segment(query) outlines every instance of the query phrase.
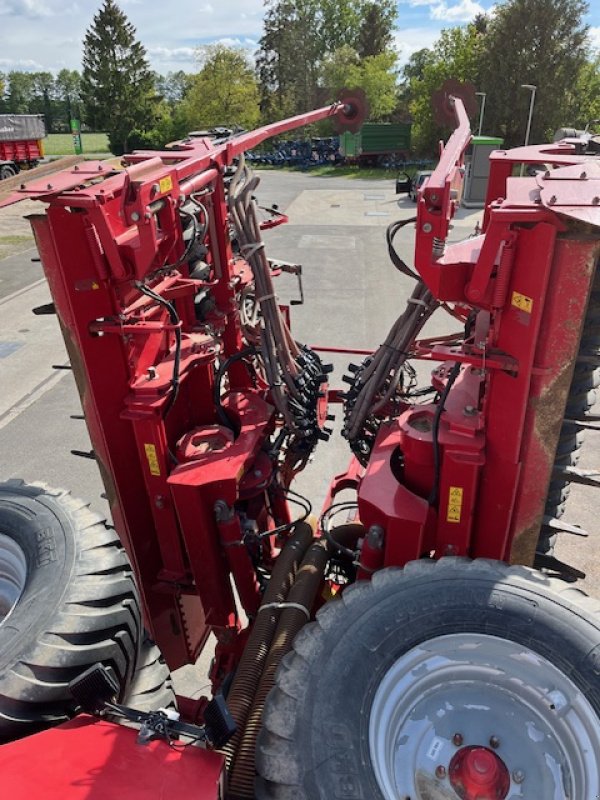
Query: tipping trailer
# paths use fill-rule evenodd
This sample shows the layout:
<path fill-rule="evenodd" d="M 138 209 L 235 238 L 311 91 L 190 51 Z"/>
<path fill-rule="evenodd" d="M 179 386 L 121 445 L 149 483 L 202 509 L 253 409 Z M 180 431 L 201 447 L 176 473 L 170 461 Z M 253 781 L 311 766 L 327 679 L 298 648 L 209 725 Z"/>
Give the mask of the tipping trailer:
<path fill-rule="evenodd" d="M 0 114 L 0 180 L 12 177 L 21 171 L 36 167 L 43 155 L 43 139 L 47 136 L 43 115 L 24 115 Z"/>
<path fill-rule="evenodd" d="M 411 143 L 411 123 L 364 123 L 358 131 L 354 133 L 349 131 L 343 133 L 340 137 L 340 154 L 349 162 L 356 161 L 363 165 L 375 165 L 389 162 L 392 158 L 400 162 L 408 159 Z"/>
<path fill-rule="evenodd" d="M 343 102 L 222 141 L 188 139 L 163 152 L 136 152 L 124 158 L 125 170 L 93 161 L 22 188 L 3 202 L 35 197 L 48 207 L 31 220 L 71 362 L 116 529 L 66 494 L 12 480 L 0 486 L 0 719 L 2 788 L 10 798 L 177 798 L 285 800 L 594 800 L 600 793 L 600 604 L 565 581 L 577 573 L 552 554 L 570 481 L 597 487 L 598 478 L 575 467 L 598 381 L 600 297 L 600 165 L 593 149 L 580 140 L 494 152 L 482 232 L 464 241 L 448 244 L 448 228 L 459 202 L 464 154 L 472 135 L 461 99 L 447 98 L 458 124 L 418 197 L 416 217 L 392 223 L 387 239 L 393 265 L 416 281 L 414 290 L 381 346 L 350 366 L 342 388 L 331 387 L 325 347 L 297 342 L 290 331 L 290 309 L 278 304 L 274 281 L 284 271 L 301 278 L 301 266 L 268 258 L 261 230 L 286 220 L 279 212 L 261 223 L 254 197 L 259 183 L 242 154 L 268 137 L 329 117 L 351 128 L 361 124 L 361 103 L 347 94 Z M 294 478 L 329 436 L 326 423 L 330 404 L 340 404 L 351 457 L 347 471 L 333 478 L 319 520 L 294 488 Z M 167 671 L 195 661 L 212 635 L 216 641 L 209 697 L 174 697 Z M 432 313 L 451 313 L 456 333 L 440 338 L 418 338 Z M 393 246 L 398 230 L 416 222 L 414 264 L 406 264 Z M 416 386 L 415 358 L 433 364 L 430 385 Z M 521 163 L 545 165 L 545 171 L 519 178 Z"/>

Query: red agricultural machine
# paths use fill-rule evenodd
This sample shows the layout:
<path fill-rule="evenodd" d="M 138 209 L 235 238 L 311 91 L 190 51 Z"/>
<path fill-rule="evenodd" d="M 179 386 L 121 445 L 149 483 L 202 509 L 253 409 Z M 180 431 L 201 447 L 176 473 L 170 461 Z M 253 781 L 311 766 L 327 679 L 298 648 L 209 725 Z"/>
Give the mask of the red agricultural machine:
<path fill-rule="evenodd" d="M 483 232 L 456 244 L 447 243 L 449 226 L 460 199 L 463 155 L 471 136 L 462 101 L 449 97 L 458 125 L 418 198 L 417 217 L 391 225 L 387 241 L 394 266 L 415 280 L 415 289 L 382 345 L 348 370 L 343 391 L 329 387 L 329 368 L 316 348 L 293 339 L 289 308 L 279 305 L 273 281 L 283 270 L 299 276 L 301 267 L 268 259 L 261 230 L 285 220 L 277 211 L 261 222 L 254 197 L 259 182 L 245 163 L 243 152 L 273 135 L 331 116 L 351 129 L 361 123 L 360 98 L 348 93 L 340 103 L 227 140 L 189 139 L 163 152 L 138 152 L 124 158 L 125 170 L 92 161 L 23 188 L 6 202 L 32 196 L 48 204 L 31 222 L 68 350 L 117 533 L 67 494 L 12 481 L 0 486 L 0 723 L 1 789 L 9 798 L 199 798 L 203 800 L 596 800 L 600 795 L 600 605 L 564 580 L 577 574 L 552 554 L 570 481 L 595 483 L 575 466 L 599 375 L 600 349 L 600 171 L 594 138 L 493 153 Z M 327 438 L 328 403 L 343 404 L 343 433 L 353 453 L 347 472 L 334 478 L 318 522 L 292 483 L 318 444 Z M 171 671 L 194 661 L 214 641 L 211 698 L 175 697 L 157 645 Z M 414 267 L 404 263 L 394 247 L 394 235 L 406 223 L 417 223 Z M 418 339 L 425 322 L 438 310 L 454 317 L 456 333 L 442 338 Z M 413 359 L 433 362 L 431 385 L 417 388 Z"/>

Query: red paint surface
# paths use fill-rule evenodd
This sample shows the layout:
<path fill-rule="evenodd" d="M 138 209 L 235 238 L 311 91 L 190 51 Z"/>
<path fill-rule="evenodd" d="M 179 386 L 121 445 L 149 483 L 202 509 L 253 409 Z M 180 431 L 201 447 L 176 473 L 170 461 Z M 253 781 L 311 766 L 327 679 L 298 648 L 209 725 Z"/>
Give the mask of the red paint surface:
<path fill-rule="evenodd" d="M 224 760 L 221 755 L 196 747 L 174 750 L 165 742 L 156 740 L 144 746 L 136 743 L 137 730 L 83 716 L 45 732 L 0 747 L 1 795 L 12 800 L 127 800 L 219 800 Z"/>

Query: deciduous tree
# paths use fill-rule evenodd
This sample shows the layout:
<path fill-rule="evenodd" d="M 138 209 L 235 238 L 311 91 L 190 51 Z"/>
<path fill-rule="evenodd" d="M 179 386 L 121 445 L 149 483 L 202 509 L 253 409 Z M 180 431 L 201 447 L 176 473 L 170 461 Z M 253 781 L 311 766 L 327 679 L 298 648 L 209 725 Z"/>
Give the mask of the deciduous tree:
<path fill-rule="evenodd" d="M 537 86 L 530 142 L 547 141 L 552 132 L 566 123 L 565 116 L 570 95 L 586 62 L 586 45 L 587 27 L 583 19 L 588 7 L 584 0 L 509 0 L 498 5 L 485 34 L 485 56 L 482 66 L 482 90 L 486 92 L 489 101 L 486 105 L 486 130 L 504 137 L 506 145 L 513 146 L 524 141 L 530 97 L 530 93 L 520 87 L 523 83 Z"/>
<path fill-rule="evenodd" d="M 185 102 L 186 116 L 190 128 L 208 128 L 220 125 L 238 125 L 245 128 L 254 127 L 259 120 L 259 96 L 257 84 L 253 69 L 244 50 L 217 44 L 206 46 L 200 49 L 201 71 L 194 78 Z"/>
<path fill-rule="evenodd" d="M 433 94 L 441 87 L 446 79 L 453 78 L 461 82 L 471 82 L 478 86 L 484 47 L 484 38 L 472 23 L 464 27 L 458 27 L 442 31 L 441 36 L 430 51 L 419 51 L 403 73 L 410 76 L 409 87 L 409 107 L 414 120 L 412 134 L 413 144 L 419 153 L 430 156 L 435 156 L 438 140 L 447 137 L 449 130 L 436 124 L 432 103 Z"/>

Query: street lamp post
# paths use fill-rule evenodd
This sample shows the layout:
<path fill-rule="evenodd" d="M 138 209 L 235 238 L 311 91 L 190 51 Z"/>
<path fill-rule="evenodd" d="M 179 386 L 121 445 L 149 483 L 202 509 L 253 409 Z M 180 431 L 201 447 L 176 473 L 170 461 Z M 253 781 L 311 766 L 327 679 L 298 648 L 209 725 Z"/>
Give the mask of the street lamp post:
<path fill-rule="evenodd" d="M 486 92 L 475 92 L 476 95 L 482 98 L 481 103 L 480 111 L 479 124 L 478 135 L 481 136 L 483 123 L 484 114 L 486 99 Z"/>
<path fill-rule="evenodd" d="M 530 84 L 522 84 L 521 87 L 530 91 L 531 93 L 529 111 L 524 145 L 525 147 L 528 145 L 529 141 L 530 132 L 536 93 L 537 90 L 537 86 Z M 521 167 L 520 175 L 523 176 L 524 168 L 524 164 L 522 164 Z"/>

